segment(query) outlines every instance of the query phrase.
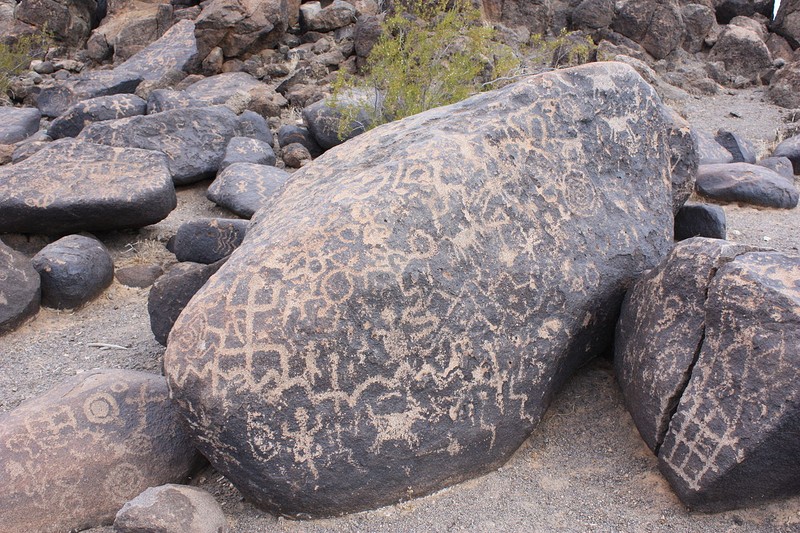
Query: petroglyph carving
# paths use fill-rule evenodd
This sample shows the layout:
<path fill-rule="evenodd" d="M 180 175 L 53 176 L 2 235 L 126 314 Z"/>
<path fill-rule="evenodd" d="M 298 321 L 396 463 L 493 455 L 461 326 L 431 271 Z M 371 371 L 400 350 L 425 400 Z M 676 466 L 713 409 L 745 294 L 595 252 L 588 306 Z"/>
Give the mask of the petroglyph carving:
<path fill-rule="evenodd" d="M 555 391 L 575 366 L 609 345 L 606 333 L 627 282 L 638 272 L 654 265 L 670 246 L 672 221 L 667 133 L 657 96 L 629 67 L 610 63 L 543 75 L 501 90 L 378 128 L 332 150 L 291 176 L 284 188 L 258 212 L 242 246 L 191 301 L 172 332 L 164 363 L 168 378 L 202 452 L 252 500 L 283 513 L 329 515 L 377 506 L 434 490 L 497 467 L 521 444 L 538 422 Z"/>

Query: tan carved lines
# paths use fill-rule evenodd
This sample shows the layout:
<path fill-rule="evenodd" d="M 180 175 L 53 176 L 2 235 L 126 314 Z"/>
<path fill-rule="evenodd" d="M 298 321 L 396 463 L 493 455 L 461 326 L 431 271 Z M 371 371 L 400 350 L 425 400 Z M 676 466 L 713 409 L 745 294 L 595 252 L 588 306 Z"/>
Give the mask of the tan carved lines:
<path fill-rule="evenodd" d="M 371 405 L 366 406 L 369 420 L 377 432 L 376 438 L 369 450 L 376 454 L 380 453 L 382 444 L 392 441 L 399 441 L 404 443 L 409 449 L 419 445 L 419 438 L 413 430 L 413 426 L 415 422 L 426 420 L 425 413 L 410 396 L 408 400 L 411 405 L 404 411 L 385 414 L 375 414 Z M 391 393 L 385 396 L 399 396 L 399 393 Z M 379 401 L 386 398 L 378 398 Z"/>
<path fill-rule="evenodd" d="M 319 474 L 316 465 L 315 460 L 322 455 L 322 448 L 316 441 L 315 436 L 323 426 L 318 414 L 312 422 L 308 412 L 305 408 L 301 407 L 295 410 L 294 415 L 297 429 L 290 428 L 290 424 L 285 422 L 281 424 L 281 430 L 283 438 L 292 443 L 294 458 L 295 463 L 305 463 L 310 472 L 314 478 L 318 478 Z"/>
<path fill-rule="evenodd" d="M 107 424 L 116 421 L 119 414 L 119 407 L 114 397 L 107 393 L 99 392 L 86 399 L 83 405 L 83 411 L 87 419 L 91 422 L 98 424 Z"/>

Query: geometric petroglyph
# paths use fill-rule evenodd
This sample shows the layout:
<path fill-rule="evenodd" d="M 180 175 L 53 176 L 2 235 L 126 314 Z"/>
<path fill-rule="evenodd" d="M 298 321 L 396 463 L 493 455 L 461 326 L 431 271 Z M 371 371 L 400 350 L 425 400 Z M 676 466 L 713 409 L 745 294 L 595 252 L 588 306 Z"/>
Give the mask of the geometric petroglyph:
<path fill-rule="evenodd" d="M 196 457 L 174 405 L 169 398 L 165 380 L 160 376 L 124 370 L 95 370 L 70 379 L 46 393 L 0 416 L 0 517 L 4 530 L 12 533 L 37 531 L 48 532 L 65 531 L 110 524 L 120 507 L 147 487 L 170 482 L 182 482 L 190 472 Z"/>
<path fill-rule="evenodd" d="M 800 438 L 800 391 L 797 378 L 800 352 L 800 259 L 775 252 L 749 252 L 720 267 L 707 290 L 705 337 L 687 387 L 680 400 L 659 453 L 659 466 L 683 501 L 695 509 L 710 511 L 726 510 L 800 492 Z"/>
<path fill-rule="evenodd" d="M 245 235 L 249 222 L 244 220 L 215 218 L 216 219 L 199 219 L 182 224 L 176 233 L 173 248 L 177 259 L 181 262 L 188 261 L 197 263 L 210 264 L 220 260 L 234 251 L 241 243 Z"/>
<path fill-rule="evenodd" d="M 270 166 L 252 163 L 238 162 L 230 165 L 223 170 L 209 187 L 207 193 L 208 199 L 244 218 L 249 218 L 272 198 L 285 184 L 290 176 L 286 171 Z"/>
<path fill-rule="evenodd" d="M 370 508 L 430 492 L 496 468 L 531 434 L 555 392 L 576 367 L 610 346 L 616 312 L 627 284 L 640 272 L 657 264 L 671 246 L 672 214 L 669 134 L 657 95 L 629 66 L 604 62 L 546 74 L 465 101 L 381 126 L 329 151 L 293 175 L 256 215 L 242 245 L 191 300 L 172 330 L 164 362 L 168 380 L 203 454 L 250 498 L 264 508 L 298 516 L 326 516 Z"/>
<path fill-rule="evenodd" d="M 136 95 L 120 94 L 94 98 L 82 101 L 72 107 L 52 122 L 47 131 L 48 136 L 54 139 L 77 136 L 88 123 L 117 119 L 146 114 L 147 103 Z"/>
<path fill-rule="evenodd" d="M 174 188 L 168 172 L 166 160 L 162 154 L 148 150 L 113 148 L 65 138 L 52 143 L 26 160 L 0 169 L 0 232 L 62 234 L 85 230 L 107 230 L 140 227 L 163 220 L 177 204 Z"/>
<path fill-rule="evenodd" d="M 195 24 L 189 20 L 181 20 L 171 27 L 159 39 L 140 51 L 118 66 L 113 70 L 123 72 L 135 72 L 140 74 L 144 80 L 157 81 L 169 76 L 171 72 L 187 70 L 196 58 L 198 51 L 195 36 Z"/>

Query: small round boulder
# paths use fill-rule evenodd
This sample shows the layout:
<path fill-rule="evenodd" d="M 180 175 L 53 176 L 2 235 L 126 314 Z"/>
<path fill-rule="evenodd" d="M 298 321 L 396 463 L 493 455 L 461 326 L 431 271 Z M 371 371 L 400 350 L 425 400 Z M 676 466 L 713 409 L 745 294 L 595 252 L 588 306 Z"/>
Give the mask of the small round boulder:
<path fill-rule="evenodd" d="M 59 309 L 69 309 L 78 307 L 98 296 L 113 280 L 114 268 L 112 258 L 103 244 L 95 238 L 81 235 L 71 235 L 62 238 L 44 247 L 33 259 L 33 266 L 41 275 L 42 301 L 43 306 Z"/>

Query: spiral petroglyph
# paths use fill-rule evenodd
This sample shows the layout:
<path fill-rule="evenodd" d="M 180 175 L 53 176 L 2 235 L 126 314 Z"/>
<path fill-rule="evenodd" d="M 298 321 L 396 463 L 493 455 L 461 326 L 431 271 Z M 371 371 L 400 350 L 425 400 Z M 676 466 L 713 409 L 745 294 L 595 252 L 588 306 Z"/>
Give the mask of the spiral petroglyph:
<path fill-rule="evenodd" d="M 378 128 L 335 148 L 291 176 L 284 187 L 258 211 L 243 243 L 187 306 L 173 329 L 164 362 L 168 379 L 200 449 L 241 491 L 263 507 L 298 516 L 324 516 L 373 507 L 426 493 L 500 466 L 533 430 L 559 386 L 575 367 L 608 347 L 615 312 L 626 286 L 637 273 L 656 264 L 669 248 L 672 226 L 668 135 L 658 98 L 631 68 L 609 62 L 545 75 Z"/>

